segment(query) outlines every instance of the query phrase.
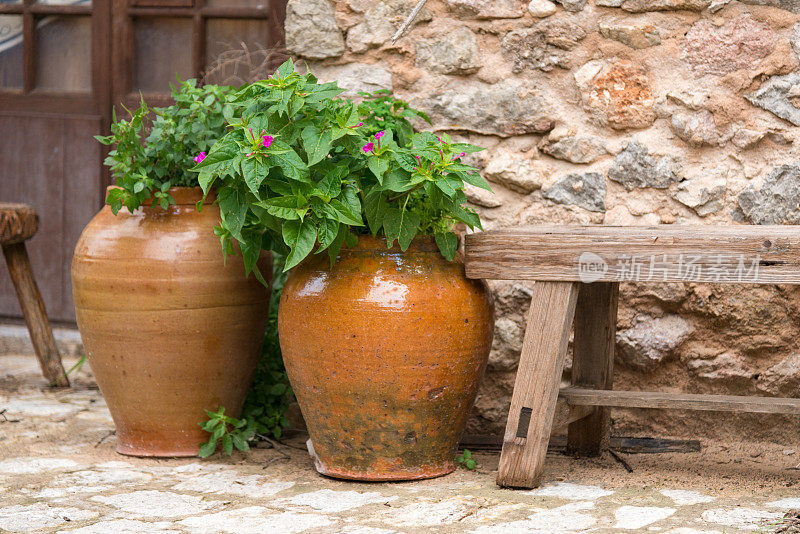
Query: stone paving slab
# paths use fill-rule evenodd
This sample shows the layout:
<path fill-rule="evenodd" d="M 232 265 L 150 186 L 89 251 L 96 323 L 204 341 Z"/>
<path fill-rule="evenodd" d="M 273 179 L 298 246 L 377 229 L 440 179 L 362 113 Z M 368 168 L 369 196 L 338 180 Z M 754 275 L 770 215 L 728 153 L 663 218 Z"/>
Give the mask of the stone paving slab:
<path fill-rule="evenodd" d="M 87 370 L 71 391 L 50 391 L 36 380 L 34 357 L 0 357 L 0 424 L 0 532 L 127 533 L 228 533 L 413 534 L 427 532 L 488 534 L 661 532 L 670 534 L 772 532 L 789 509 L 800 508 L 796 454 L 787 454 L 785 445 L 768 445 L 755 457 L 730 444 L 704 444 L 704 453 L 626 456 L 635 472 L 629 473 L 609 455 L 596 459 L 577 459 L 556 455 L 549 458 L 543 487 L 533 490 L 508 490 L 495 486 L 497 453 L 476 454 L 480 469 L 472 473 L 464 470 L 433 480 L 403 483 L 353 483 L 318 476 L 303 445 L 303 435 L 287 441 L 281 451 L 261 449 L 227 458 L 164 460 L 125 457 L 114 452 L 113 422 Z"/>

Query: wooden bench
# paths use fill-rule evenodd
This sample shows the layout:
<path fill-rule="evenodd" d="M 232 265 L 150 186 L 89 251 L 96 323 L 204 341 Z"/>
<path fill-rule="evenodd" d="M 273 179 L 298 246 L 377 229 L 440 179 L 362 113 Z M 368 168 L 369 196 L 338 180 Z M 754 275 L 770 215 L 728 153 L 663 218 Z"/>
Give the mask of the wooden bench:
<path fill-rule="evenodd" d="M 44 375 L 52 386 L 68 387 L 69 383 L 53 335 L 40 292 L 34 278 L 25 244 L 38 230 L 38 215 L 32 207 L 22 204 L 0 203 L 0 243 L 28 329 L 34 349 Z"/>
<path fill-rule="evenodd" d="M 720 227 L 671 225 L 650 227 L 552 226 L 490 231 L 465 236 L 465 268 L 469 278 L 536 281 L 504 437 L 497 482 L 501 486 L 530 488 L 539 485 L 559 395 L 571 407 L 566 418 L 559 416 L 559 423 L 568 423 L 569 450 L 581 455 L 598 455 L 607 433 L 609 407 L 663 408 L 800 415 L 800 399 L 663 393 L 612 390 L 619 282 L 661 283 L 686 282 L 760 284 L 800 284 L 800 226 L 736 226 Z M 571 387 L 559 388 L 573 322 L 574 332 Z"/>

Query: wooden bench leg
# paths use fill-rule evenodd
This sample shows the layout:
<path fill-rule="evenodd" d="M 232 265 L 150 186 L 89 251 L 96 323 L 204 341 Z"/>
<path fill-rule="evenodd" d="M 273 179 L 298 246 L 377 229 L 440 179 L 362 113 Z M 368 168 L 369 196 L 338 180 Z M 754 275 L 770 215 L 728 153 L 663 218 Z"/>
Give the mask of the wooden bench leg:
<path fill-rule="evenodd" d="M 69 383 L 56 345 L 40 292 L 34 278 L 24 242 L 2 246 L 3 251 L 10 275 L 14 284 L 36 355 L 39 361 L 43 373 L 52 386 L 68 387 Z"/>
<path fill-rule="evenodd" d="M 499 486 L 532 488 L 539 484 L 552 427 L 560 384 L 580 284 L 571 282 L 535 282 L 533 289 L 533 295 L 505 433 L 497 480 Z"/>
<path fill-rule="evenodd" d="M 575 315 L 572 372 L 571 384 L 575 387 L 586 387 L 592 389 L 612 389 L 614 356 L 619 288 L 619 283 L 603 283 L 581 284 Z M 609 412 L 608 408 L 598 407 L 592 415 L 568 425 L 568 450 L 579 455 L 594 456 L 599 455 L 608 431 Z"/>

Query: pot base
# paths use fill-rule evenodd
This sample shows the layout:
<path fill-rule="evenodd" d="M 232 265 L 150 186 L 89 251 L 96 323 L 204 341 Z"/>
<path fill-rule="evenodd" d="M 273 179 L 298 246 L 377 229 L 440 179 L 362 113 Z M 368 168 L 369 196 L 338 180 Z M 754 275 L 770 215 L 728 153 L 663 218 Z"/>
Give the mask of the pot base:
<path fill-rule="evenodd" d="M 437 468 L 422 468 L 412 471 L 378 472 L 372 471 L 366 472 L 352 471 L 344 469 L 326 468 L 316 463 L 315 467 L 318 473 L 333 478 L 339 479 L 372 482 L 391 482 L 408 481 L 430 479 L 440 477 L 452 473 L 456 468 L 455 464 Z"/>
<path fill-rule="evenodd" d="M 314 461 L 316 471 L 325 476 L 338 479 L 363 481 L 368 482 L 393 482 L 419 480 L 435 478 L 452 473 L 456 468 L 455 462 L 446 462 L 440 465 L 422 466 L 415 469 L 399 469 L 389 466 L 384 469 L 372 468 L 367 471 L 362 471 L 341 467 L 325 466 L 316 454 L 310 438 L 306 443 L 309 453 Z"/>
<path fill-rule="evenodd" d="M 199 448 L 195 451 L 184 449 L 171 449 L 167 448 L 161 449 L 147 449 L 117 445 L 115 449 L 117 453 L 124 455 L 133 457 L 152 458 L 177 458 L 196 457 L 198 456 Z"/>

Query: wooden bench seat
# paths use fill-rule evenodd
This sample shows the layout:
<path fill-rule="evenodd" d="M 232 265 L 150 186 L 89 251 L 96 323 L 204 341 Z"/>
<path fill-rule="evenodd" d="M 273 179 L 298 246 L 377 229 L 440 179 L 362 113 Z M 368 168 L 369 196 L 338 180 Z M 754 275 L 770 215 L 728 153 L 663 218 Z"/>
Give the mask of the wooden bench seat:
<path fill-rule="evenodd" d="M 505 432 L 497 482 L 500 486 L 533 488 L 539 484 L 559 396 L 571 407 L 568 431 L 568 448 L 576 454 L 598 455 L 607 437 L 609 407 L 663 408 L 800 415 L 800 399 L 626 391 L 612 391 L 619 283 L 624 282 L 652 283 L 685 282 L 759 284 L 800 284 L 800 226 L 691 226 L 668 225 L 651 227 L 579 226 L 543 226 L 489 231 L 465 236 L 465 265 L 468 278 L 536 281 Z M 570 333 L 574 325 L 571 387 L 559 389 Z M 576 407 L 592 407 L 596 409 L 579 411 Z"/>

